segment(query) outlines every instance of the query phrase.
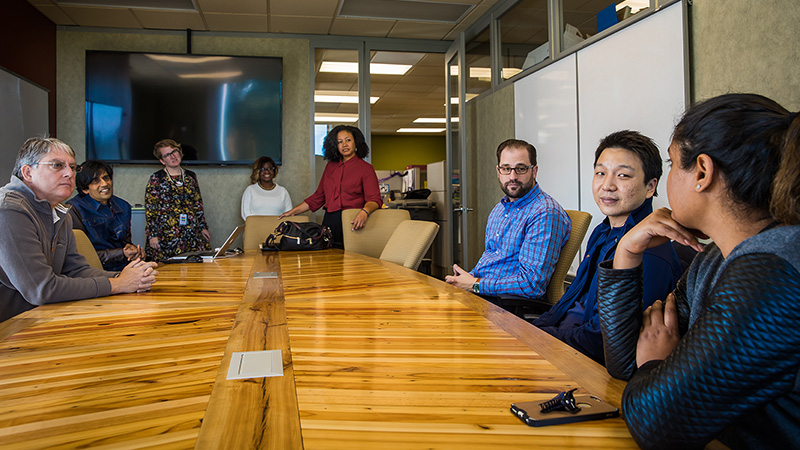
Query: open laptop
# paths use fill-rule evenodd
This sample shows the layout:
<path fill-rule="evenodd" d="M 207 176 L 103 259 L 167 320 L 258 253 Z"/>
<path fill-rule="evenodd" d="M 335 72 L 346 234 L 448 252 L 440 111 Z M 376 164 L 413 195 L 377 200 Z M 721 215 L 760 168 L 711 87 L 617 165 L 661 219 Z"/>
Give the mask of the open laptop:
<path fill-rule="evenodd" d="M 232 255 L 225 255 L 235 239 L 243 232 L 245 225 L 243 224 L 236 227 L 223 244 L 217 250 L 189 252 L 174 256 L 168 259 L 167 261 L 181 261 L 193 256 L 200 256 L 204 261 L 211 260 L 223 257 L 234 256 Z"/>

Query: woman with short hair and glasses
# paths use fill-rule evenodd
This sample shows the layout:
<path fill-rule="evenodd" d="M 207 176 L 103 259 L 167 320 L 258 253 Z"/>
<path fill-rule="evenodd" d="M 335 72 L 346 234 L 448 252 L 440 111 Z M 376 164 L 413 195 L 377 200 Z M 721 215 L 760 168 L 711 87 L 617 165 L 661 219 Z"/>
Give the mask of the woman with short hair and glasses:
<path fill-rule="evenodd" d="M 181 165 L 183 155 L 181 145 L 174 140 L 164 139 L 155 144 L 153 154 L 160 161 L 164 168 L 152 174 L 148 182 L 145 195 L 146 217 L 147 255 L 148 259 L 159 261 L 183 253 L 210 249 L 210 235 L 204 213 L 203 203 L 196 174 L 192 171 L 183 169 Z"/>
<path fill-rule="evenodd" d="M 241 202 L 241 216 L 244 221 L 251 215 L 261 215 L 276 216 L 289 211 L 292 207 L 291 197 L 285 188 L 274 182 L 279 170 L 273 159 L 263 155 L 255 161 L 250 179 L 251 185 L 246 188 L 243 194 Z"/>

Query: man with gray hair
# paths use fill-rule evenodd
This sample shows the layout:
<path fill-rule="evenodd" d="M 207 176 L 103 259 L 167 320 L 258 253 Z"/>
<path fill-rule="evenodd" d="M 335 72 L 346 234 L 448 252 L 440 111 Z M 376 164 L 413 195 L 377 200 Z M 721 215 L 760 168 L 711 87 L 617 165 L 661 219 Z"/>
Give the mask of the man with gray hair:
<path fill-rule="evenodd" d="M 62 204 L 74 191 L 77 168 L 72 148 L 60 140 L 51 138 L 32 138 L 27 140 L 19 152 L 10 182 L 0 189 L 0 322 L 42 304 L 106 296 L 111 294 L 139 292 L 149 290 L 156 279 L 156 264 L 135 259 L 120 272 L 108 272 L 90 267 L 85 258 L 78 253 L 72 229 L 72 219 L 68 213 L 69 207 Z"/>

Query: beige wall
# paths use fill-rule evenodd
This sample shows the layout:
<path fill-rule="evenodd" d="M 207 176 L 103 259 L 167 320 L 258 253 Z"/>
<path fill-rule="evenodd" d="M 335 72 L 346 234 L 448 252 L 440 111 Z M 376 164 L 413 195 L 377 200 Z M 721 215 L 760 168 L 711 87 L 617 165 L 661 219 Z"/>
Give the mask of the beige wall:
<path fill-rule="evenodd" d="M 797 72 L 800 55 L 800 2 L 793 0 L 728 0 L 724 1 L 700 0 L 694 2 L 690 9 L 691 18 L 692 66 L 694 87 L 693 100 L 699 100 L 730 92 L 753 92 L 772 98 L 788 109 L 795 111 L 800 109 L 800 77 Z"/>
<path fill-rule="evenodd" d="M 467 120 L 464 129 L 467 139 L 467 157 L 471 163 L 469 170 L 473 182 L 470 191 L 470 206 L 474 208 L 474 212 L 470 213 L 469 253 L 468 270 L 474 267 L 484 250 L 484 239 L 487 219 L 492 209 L 504 195 L 499 186 L 495 168 L 497 164 L 496 153 L 497 146 L 503 141 L 514 137 L 514 94 L 513 85 L 509 85 L 491 94 L 486 94 L 467 104 L 466 112 Z"/>
<path fill-rule="evenodd" d="M 310 148 L 309 45 L 307 40 L 246 37 L 231 37 L 207 36 L 195 33 L 193 40 L 193 53 L 253 56 L 278 56 L 283 58 L 283 164 L 277 182 L 287 188 L 294 203 L 298 203 L 310 194 Z M 185 35 L 181 33 L 163 33 L 85 32 L 62 30 L 57 33 L 57 49 L 58 137 L 73 146 L 77 154 L 77 162 L 85 160 L 85 122 L 84 118 L 85 50 L 100 50 L 181 53 L 185 52 Z M 198 175 L 213 245 L 220 246 L 231 230 L 241 222 L 240 211 L 241 194 L 249 182 L 250 168 L 241 166 L 190 166 Z M 153 165 L 142 166 L 120 165 L 115 167 L 114 186 L 115 194 L 134 204 L 144 202 L 145 185 L 150 174 L 162 167 L 155 159 Z"/>

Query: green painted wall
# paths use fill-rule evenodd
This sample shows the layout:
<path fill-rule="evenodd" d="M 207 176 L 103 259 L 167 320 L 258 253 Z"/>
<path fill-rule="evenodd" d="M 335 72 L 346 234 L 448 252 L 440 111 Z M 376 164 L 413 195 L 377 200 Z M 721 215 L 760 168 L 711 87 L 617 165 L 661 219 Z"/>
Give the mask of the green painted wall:
<path fill-rule="evenodd" d="M 409 165 L 425 165 L 446 159 L 446 136 L 407 136 L 373 135 L 371 145 L 372 165 L 377 170 L 397 170 L 402 169 Z"/>

